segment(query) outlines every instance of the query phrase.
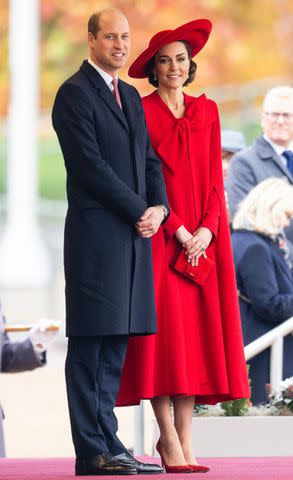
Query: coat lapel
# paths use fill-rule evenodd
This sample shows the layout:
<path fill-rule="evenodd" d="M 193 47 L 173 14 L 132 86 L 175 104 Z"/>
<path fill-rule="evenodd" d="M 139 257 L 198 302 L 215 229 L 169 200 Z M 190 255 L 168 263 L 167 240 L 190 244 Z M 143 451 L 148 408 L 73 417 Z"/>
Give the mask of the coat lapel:
<path fill-rule="evenodd" d="M 133 104 L 131 94 L 128 87 L 127 86 L 123 81 L 119 80 L 118 85 L 123 108 L 123 111 L 127 120 L 130 131 L 133 139 L 135 139 L 137 127 L 137 110 Z"/>
<path fill-rule="evenodd" d="M 100 97 L 107 106 L 120 121 L 127 131 L 129 132 L 128 124 L 124 114 L 120 108 L 113 94 L 108 87 L 103 79 L 95 69 L 86 61 L 84 61 L 81 66 L 80 69 L 97 90 Z"/>
<path fill-rule="evenodd" d="M 122 123 L 128 133 L 129 129 L 128 124 L 126 118 L 119 105 L 113 93 L 112 93 L 107 85 L 105 85 L 105 87 L 99 91 L 100 96 L 104 102 L 112 111 Z"/>
<path fill-rule="evenodd" d="M 293 182 L 293 178 L 291 174 L 287 168 L 286 167 L 279 155 L 278 156 L 276 152 L 275 151 L 272 158 L 279 167 L 290 181 Z"/>
<path fill-rule="evenodd" d="M 124 114 L 125 114 L 128 124 L 132 141 L 132 149 L 134 160 L 134 165 L 136 174 L 137 184 L 138 186 L 139 170 L 139 160 L 137 156 L 137 152 L 135 139 L 138 126 L 138 110 L 133 99 L 131 90 L 127 84 L 120 80 L 119 81 L 118 86 L 122 104 Z"/>
<path fill-rule="evenodd" d="M 257 140 L 256 144 L 256 148 L 259 155 L 263 160 L 272 160 L 276 163 L 279 168 L 286 176 L 290 181 L 292 184 L 293 182 L 293 177 L 289 171 L 286 167 L 280 156 L 279 156 L 268 142 L 262 137 Z"/>

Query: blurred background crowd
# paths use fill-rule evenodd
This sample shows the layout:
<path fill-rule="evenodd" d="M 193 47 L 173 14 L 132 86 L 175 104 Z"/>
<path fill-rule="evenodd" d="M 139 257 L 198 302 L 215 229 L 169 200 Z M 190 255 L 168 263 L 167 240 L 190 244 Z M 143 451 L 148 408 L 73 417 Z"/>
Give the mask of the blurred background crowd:
<path fill-rule="evenodd" d="M 132 38 L 131 60 L 146 47 L 149 38 L 157 31 L 174 27 L 195 18 L 208 18 L 214 23 L 211 39 L 204 51 L 197 56 L 197 78 L 185 91 L 196 97 L 203 92 L 218 103 L 221 117 L 224 178 L 229 212 L 245 345 L 293 315 L 292 245 L 293 187 L 293 90 L 289 87 L 273 91 L 264 99 L 269 90 L 280 85 L 292 85 L 293 67 L 291 48 L 293 41 L 293 3 L 289 0 L 262 0 L 256 1 L 210 0 L 182 1 L 154 0 L 123 0 L 110 2 L 98 0 L 39 0 L 36 4 L 39 35 L 39 89 L 36 94 L 39 107 L 36 137 L 37 147 L 37 192 L 36 215 L 38 227 L 50 265 L 48 279 L 40 286 L 23 284 L 7 285 L 1 276 L 0 296 L 8 321 L 31 323 L 44 316 L 64 321 L 62 254 L 63 222 L 66 210 L 65 187 L 65 171 L 59 146 L 51 125 L 51 109 L 57 89 L 61 82 L 78 68 L 82 60 L 88 56 L 86 41 L 86 27 L 89 14 L 108 6 L 115 6 L 123 11 L 129 20 Z M 71 454 L 63 375 L 65 336 L 61 332 L 50 349 L 47 367 L 17 377 L 0 375 L 1 402 L 5 404 L 7 453 L 11 456 L 65 456 Z M 10 15 L 13 1 L 0 0 L 0 246 L 7 224 L 9 203 L 7 199 L 9 162 L 8 145 L 8 118 L 11 88 L 10 50 L 18 51 L 22 41 L 20 25 L 14 24 Z M 269 350 L 249 362 L 254 403 L 266 402 L 264 385 L 269 381 Z M 293 352 L 292 335 L 285 339 L 283 377 L 293 376 Z M 126 417 L 119 411 L 122 438 L 127 446 L 133 446 L 133 438 L 128 434 L 134 423 L 134 415 Z M 131 80 L 143 97 L 153 89 L 145 80 Z M 16 45 L 9 42 L 10 29 L 15 29 Z M 23 435 L 30 428 L 32 433 L 28 442 L 24 444 Z M 126 68 L 120 76 L 128 80 Z M 23 151 L 22 161 L 25 165 L 27 152 Z M 19 340 L 21 334 L 14 334 L 11 339 Z M 17 248 L 22 249 L 21 237 Z"/>

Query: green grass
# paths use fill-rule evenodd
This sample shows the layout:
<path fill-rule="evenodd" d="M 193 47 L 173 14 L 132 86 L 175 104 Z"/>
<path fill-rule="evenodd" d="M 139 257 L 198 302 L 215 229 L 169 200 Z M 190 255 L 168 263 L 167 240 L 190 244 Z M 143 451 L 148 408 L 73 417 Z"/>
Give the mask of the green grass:
<path fill-rule="evenodd" d="M 49 137 L 51 138 L 44 138 L 40 139 L 39 144 L 39 191 L 42 198 L 61 200 L 65 199 L 65 169 L 62 154 L 57 139 Z M 0 137 L 0 193 L 5 192 L 6 176 L 6 140 L 4 137 Z"/>
<path fill-rule="evenodd" d="M 65 199 L 65 179 L 66 177 L 64 163 L 61 151 L 57 139 L 53 138 L 40 139 L 39 148 L 40 159 L 39 170 L 39 188 L 40 196 L 49 199 L 59 199 L 57 200 Z"/>
<path fill-rule="evenodd" d="M 260 125 L 257 123 L 249 123 L 251 124 L 246 124 L 242 130 L 244 135 L 246 139 L 247 145 L 251 145 L 256 138 L 260 136 L 262 132 L 261 129 Z"/>
<path fill-rule="evenodd" d="M 244 135 L 246 142 L 247 145 L 251 145 L 254 141 L 255 139 L 261 135 L 261 128 L 259 124 L 260 123 L 253 122 L 245 124 L 241 124 L 238 118 L 234 120 L 230 117 L 228 122 L 226 118 L 225 119 L 222 123 L 222 128 L 224 129 L 228 129 L 237 130 L 241 131 Z"/>

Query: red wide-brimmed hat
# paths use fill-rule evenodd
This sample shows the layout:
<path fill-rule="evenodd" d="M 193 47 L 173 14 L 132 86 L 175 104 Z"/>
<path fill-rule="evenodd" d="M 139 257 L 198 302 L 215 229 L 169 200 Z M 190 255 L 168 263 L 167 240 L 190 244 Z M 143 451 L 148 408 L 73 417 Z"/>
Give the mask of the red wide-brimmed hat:
<path fill-rule="evenodd" d="M 160 49 L 167 44 L 178 41 L 187 41 L 191 48 L 191 57 L 194 57 L 205 45 L 209 37 L 212 27 L 212 23 L 207 19 L 198 19 L 187 23 L 173 30 L 168 30 L 160 31 L 151 38 L 148 48 L 142 52 L 132 64 L 129 69 L 128 75 L 133 78 L 144 78 L 148 76 L 146 69 L 147 65 L 150 60 L 156 53 Z"/>

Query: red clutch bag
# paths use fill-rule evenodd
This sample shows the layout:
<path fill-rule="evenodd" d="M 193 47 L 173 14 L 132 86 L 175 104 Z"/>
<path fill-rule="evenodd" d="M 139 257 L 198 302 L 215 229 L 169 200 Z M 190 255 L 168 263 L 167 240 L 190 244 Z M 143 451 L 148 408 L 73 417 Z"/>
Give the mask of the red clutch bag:
<path fill-rule="evenodd" d="M 207 278 L 215 263 L 212 259 L 201 256 L 199 260 L 198 266 L 193 266 L 187 261 L 187 257 L 185 254 L 185 248 L 180 247 L 176 252 L 171 261 L 170 266 L 176 271 L 180 273 L 185 277 L 194 282 L 200 285 L 204 285 Z"/>

